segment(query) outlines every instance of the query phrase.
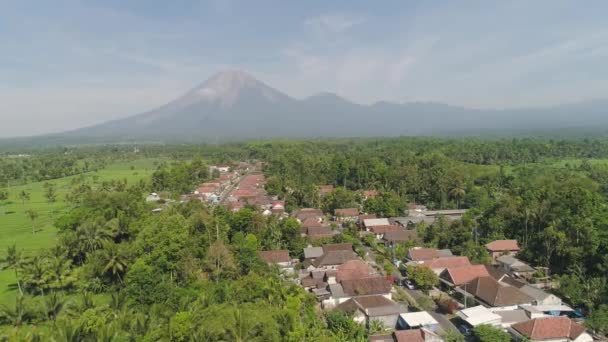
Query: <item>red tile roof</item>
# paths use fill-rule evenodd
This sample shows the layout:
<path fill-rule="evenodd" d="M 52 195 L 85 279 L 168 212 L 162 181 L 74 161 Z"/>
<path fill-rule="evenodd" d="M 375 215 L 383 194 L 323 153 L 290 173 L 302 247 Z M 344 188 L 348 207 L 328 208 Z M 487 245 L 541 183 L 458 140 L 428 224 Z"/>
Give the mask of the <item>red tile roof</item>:
<path fill-rule="evenodd" d="M 376 274 L 375 270 L 372 268 L 365 262 L 361 260 L 351 260 L 337 267 L 336 281 L 340 282 L 344 280 L 358 279 L 363 278 L 368 278 Z"/>
<path fill-rule="evenodd" d="M 485 266 L 486 265 L 473 265 L 464 267 L 448 268 L 442 272 L 442 277 L 457 286 L 470 282 L 475 279 L 481 277 L 486 277 L 490 276 Z"/>
<path fill-rule="evenodd" d="M 374 190 L 365 190 L 367 191 L 363 191 L 363 196 L 367 198 L 372 198 L 377 196 L 378 195 L 378 191 Z"/>
<path fill-rule="evenodd" d="M 585 332 L 585 328 L 566 317 L 561 316 L 559 317 L 555 317 L 539 318 L 519 323 L 513 325 L 512 328 L 522 335 L 535 341 L 554 340 L 567 338 L 573 341 Z"/>
<path fill-rule="evenodd" d="M 288 262 L 290 261 L 289 252 L 288 250 L 272 250 L 270 251 L 259 251 L 258 254 L 260 258 L 264 261 L 268 263 L 277 263 Z"/>
<path fill-rule="evenodd" d="M 517 240 L 497 240 L 486 244 L 486 248 L 490 251 L 494 252 L 509 251 L 519 251 L 520 249 L 518 245 Z"/>
<path fill-rule="evenodd" d="M 349 251 L 353 251 L 353 247 L 351 243 L 338 243 L 334 244 L 326 244 L 322 246 L 324 254 L 330 251 L 344 250 Z"/>
<path fill-rule="evenodd" d="M 303 221 L 301 225 L 303 227 L 318 227 L 322 226 L 318 218 L 312 217 L 310 217 Z"/>
<path fill-rule="evenodd" d="M 330 193 L 334 191 L 334 186 L 332 185 L 322 185 L 320 186 L 319 187 L 319 191 L 323 194 L 325 194 Z"/>

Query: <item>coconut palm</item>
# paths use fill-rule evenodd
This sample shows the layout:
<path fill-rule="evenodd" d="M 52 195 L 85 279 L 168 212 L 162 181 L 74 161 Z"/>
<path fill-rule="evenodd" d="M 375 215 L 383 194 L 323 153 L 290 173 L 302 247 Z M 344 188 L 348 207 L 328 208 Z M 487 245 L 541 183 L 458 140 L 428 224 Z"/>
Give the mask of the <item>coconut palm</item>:
<path fill-rule="evenodd" d="M 44 289 L 48 284 L 49 277 L 48 266 L 48 261 L 46 257 L 37 255 L 31 259 L 31 261 L 27 263 L 24 269 L 24 274 L 26 277 L 26 284 L 30 287 L 35 288 L 39 290 L 41 295 L 44 296 Z"/>
<path fill-rule="evenodd" d="M 449 191 L 449 195 L 457 201 L 457 208 L 460 208 L 460 203 L 461 199 L 465 196 L 466 192 L 466 191 L 462 185 L 456 185 Z"/>
<path fill-rule="evenodd" d="M 110 240 L 109 234 L 100 226 L 94 223 L 88 222 L 77 228 L 77 232 L 78 238 L 85 252 L 89 253 L 93 252 L 98 249 L 102 248 L 104 243 Z"/>
<path fill-rule="evenodd" d="M 65 303 L 64 299 L 55 292 L 52 292 L 49 296 L 45 297 L 44 306 L 45 313 L 48 319 L 54 322 L 56 321 L 57 317 L 60 313 L 65 307 Z"/>
<path fill-rule="evenodd" d="M 25 212 L 28 217 L 32 222 L 32 234 L 35 234 L 36 226 L 35 224 L 38 217 L 38 213 L 35 211 L 31 209 L 29 209 L 25 211 Z"/>
<path fill-rule="evenodd" d="M 118 279 L 121 284 L 122 282 L 122 274 L 126 273 L 127 263 L 127 258 L 117 245 L 113 243 L 106 243 L 104 248 L 99 255 L 100 255 L 103 268 L 103 273 L 110 275 L 114 279 Z"/>
<path fill-rule="evenodd" d="M 2 269 L 8 268 L 14 270 L 15 276 L 17 283 L 18 288 L 21 296 L 23 296 L 23 291 L 21 286 L 21 282 L 19 276 L 19 271 L 23 263 L 23 258 L 21 252 L 16 249 L 16 245 L 14 244 L 11 246 L 7 246 L 6 250 L 6 254 L 3 260 L 1 261 L 2 265 Z"/>
<path fill-rule="evenodd" d="M 18 327 L 30 320 L 31 320 L 33 316 L 26 304 L 24 296 L 16 297 L 15 307 L 10 307 L 6 305 L 0 305 L 0 320 L 3 320 L 12 325 Z"/>

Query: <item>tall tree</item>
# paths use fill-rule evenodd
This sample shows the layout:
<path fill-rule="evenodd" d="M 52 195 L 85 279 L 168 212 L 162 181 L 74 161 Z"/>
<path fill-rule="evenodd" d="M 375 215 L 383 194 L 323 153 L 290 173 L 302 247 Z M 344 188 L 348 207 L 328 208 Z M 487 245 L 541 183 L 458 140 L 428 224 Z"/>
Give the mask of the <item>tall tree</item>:
<path fill-rule="evenodd" d="M 18 288 L 21 296 L 23 296 L 23 291 L 20 278 L 19 271 L 23 264 L 23 259 L 21 251 L 18 251 L 15 244 L 11 246 L 7 246 L 5 255 L 2 261 L 3 268 L 8 268 L 13 269 Z"/>
<path fill-rule="evenodd" d="M 37 212 L 31 209 L 29 209 L 25 211 L 26 214 L 31 221 L 32 223 L 32 234 L 35 234 L 36 230 L 36 225 L 35 225 L 37 217 L 39 216 Z"/>

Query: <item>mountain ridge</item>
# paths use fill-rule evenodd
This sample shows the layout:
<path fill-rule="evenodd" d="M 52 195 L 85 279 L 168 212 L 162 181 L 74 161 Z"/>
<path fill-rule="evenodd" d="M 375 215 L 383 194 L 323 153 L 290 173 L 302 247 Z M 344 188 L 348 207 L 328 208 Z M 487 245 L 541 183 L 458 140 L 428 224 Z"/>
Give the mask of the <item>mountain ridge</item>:
<path fill-rule="evenodd" d="M 56 134 L 48 135 L 59 141 L 66 140 L 88 139 L 113 141 L 180 140 L 199 140 L 203 141 L 236 140 L 263 138 L 356 137 L 414 135 L 440 135 L 465 133 L 481 134 L 487 131 L 506 130 L 547 130 L 581 126 L 581 122 L 590 122 L 594 126 L 608 126 L 608 100 L 601 100 L 539 108 L 507 109 L 472 109 L 433 102 L 407 102 L 403 103 L 380 101 L 370 104 L 357 104 L 334 93 L 322 92 L 303 99 L 296 99 L 258 80 L 249 73 L 238 70 L 228 70 L 214 75 L 175 99 L 157 108 L 124 118 Z"/>

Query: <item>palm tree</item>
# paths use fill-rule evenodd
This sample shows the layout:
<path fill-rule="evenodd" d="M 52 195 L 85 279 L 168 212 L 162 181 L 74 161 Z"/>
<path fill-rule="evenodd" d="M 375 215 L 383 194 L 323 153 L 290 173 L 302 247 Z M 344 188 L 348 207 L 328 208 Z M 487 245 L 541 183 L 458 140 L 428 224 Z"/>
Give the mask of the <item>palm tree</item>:
<path fill-rule="evenodd" d="M 32 222 L 32 234 L 36 233 L 35 232 L 36 227 L 35 226 L 35 222 L 38 217 L 38 213 L 35 211 L 31 209 L 29 209 L 25 211 L 25 212 L 28 217 Z"/>
<path fill-rule="evenodd" d="M 31 196 L 29 192 L 27 192 L 24 190 L 22 190 L 19 194 L 19 198 L 22 202 L 23 205 L 25 205 L 25 202 L 30 200 Z"/>
<path fill-rule="evenodd" d="M 78 320 L 64 320 L 55 327 L 53 336 L 51 341 L 60 342 L 81 342 L 85 336 L 83 328 L 81 324 Z"/>
<path fill-rule="evenodd" d="M 59 296 L 56 292 L 53 291 L 50 296 L 46 297 L 44 304 L 45 313 L 49 320 L 53 321 L 54 325 L 56 320 L 60 312 L 64 309 L 65 305 L 63 298 Z"/>
<path fill-rule="evenodd" d="M 459 210 L 460 206 L 460 200 L 465 196 L 466 192 L 466 191 L 462 185 L 456 185 L 456 186 L 452 188 L 449 192 L 449 194 L 452 198 L 456 199 L 457 203 L 457 207 Z"/>
<path fill-rule="evenodd" d="M 12 326 L 18 327 L 32 318 L 32 315 L 27 306 L 25 302 L 24 296 L 16 297 L 15 307 L 9 307 L 5 305 L 0 305 L 0 317 L 9 322 Z"/>
<path fill-rule="evenodd" d="M 19 270 L 22 266 L 23 260 L 21 252 L 16 249 L 16 245 L 14 243 L 12 246 L 8 246 L 6 250 L 6 254 L 5 258 L 1 261 L 3 265 L 2 269 L 3 268 L 11 268 L 14 270 L 18 288 L 21 296 L 23 296 L 23 291 L 21 286 L 21 282 L 19 276 Z"/>
<path fill-rule="evenodd" d="M 103 228 L 98 225 L 94 223 L 88 222 L 78 227 L 77 232 L 78 238 L 81 243 L 83 247 L 84 251 L 90 253 L 96 250 L 101 248 L 105 242 L 109 241 L 110 238 L 108 234 Z"/>
<path fill-rule="evenodd" d="M 105 248 L 101 251 L 100 255 L 102 259 L 103 269 L 103 274 L 110 274 L 113 278 L 117 278 L 121 284 L 123 282 L 121 275 L 126 271 L 127 265 L 127 261 L 125 255 L 120 251 L 119 246 L 113 243 L 105 243 Z"/>
<path fill-rule="evenodd" d="M 44 288 L 47 284 L 48 279 L 47 258 L 40 256 L 35 256 L 26 266 L 24 270 L 29 285 L 39 289 L 42 296 L 44 296 Z"/>

